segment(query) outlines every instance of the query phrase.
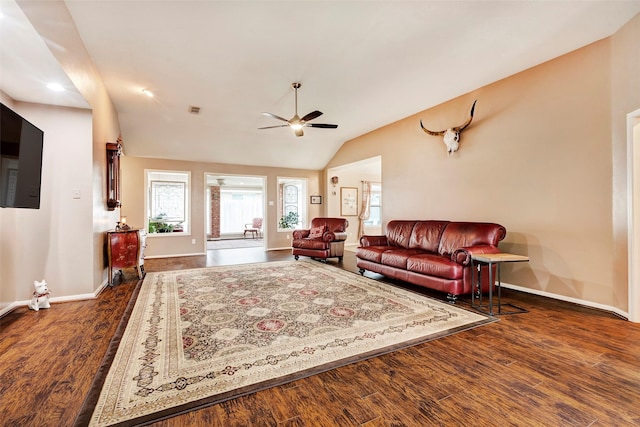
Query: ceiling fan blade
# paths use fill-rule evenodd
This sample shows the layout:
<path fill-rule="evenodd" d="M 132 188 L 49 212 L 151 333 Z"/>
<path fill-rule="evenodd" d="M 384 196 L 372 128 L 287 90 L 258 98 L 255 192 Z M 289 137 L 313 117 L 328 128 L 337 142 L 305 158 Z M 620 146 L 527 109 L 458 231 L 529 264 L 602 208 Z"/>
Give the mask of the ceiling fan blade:
<path fill-rule="evenodd" d="M 290 125 L 286 124 L 284 125 L 278 125 L 272 126 L 260 127 L 257 129 L 269 129 L 274 128 L 287 127 Z"/>
<path fill-rule="evenodd" d="M 301 127 L 300 129 L 296 129 L 295 131 L 295 135 L 298 137 L 300 137 L 304 135 L 303 130 Z"/>
<path fill-rule="evenodd" d="M 334 124 L 325 124 L 313 123 L 309 123 L 305 126 L 312 127 L 321 128 L 334 129 L 338 127 L 338 125 Z"/>
<path fill-rule="evenodd" d="M 316 118 L 323 114 L 322 112 L 316 110 L 308 114 L 301 118 L 301 121 L 307 122 Z"/>
<path fill-rule="evenodd" d="M 283 121 L 288 122 L 288 120 L 286 119 L 271 113 L 267 112 L 262 112 L 263 115 L 277 119 Z"/>

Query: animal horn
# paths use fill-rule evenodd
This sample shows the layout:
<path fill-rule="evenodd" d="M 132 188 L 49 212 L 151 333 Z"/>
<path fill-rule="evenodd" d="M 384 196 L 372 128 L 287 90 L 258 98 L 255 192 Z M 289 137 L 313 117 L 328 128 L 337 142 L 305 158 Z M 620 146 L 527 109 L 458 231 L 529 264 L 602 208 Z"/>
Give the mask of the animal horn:
<path fill-rule="evenodd" d="M 472 106 L 470 113 L 470 115 L 466 122 L 462 125 L 452 129 L 456 132 L 461 132 L 467 127 L 471 124 L 474 115 L 474 111 L 477 100 L 475 100 Z"/>
<path fill-rule="evenodd" d="M 445 135 L 443 134 L 447 131 L 436 131 L 438 132 L 431 131 L 427 129 L 423 126 L 422 120 L 420 120 L 420 125 L 423 131 L 428 134 L 434 136 L 438 136 Z"/>

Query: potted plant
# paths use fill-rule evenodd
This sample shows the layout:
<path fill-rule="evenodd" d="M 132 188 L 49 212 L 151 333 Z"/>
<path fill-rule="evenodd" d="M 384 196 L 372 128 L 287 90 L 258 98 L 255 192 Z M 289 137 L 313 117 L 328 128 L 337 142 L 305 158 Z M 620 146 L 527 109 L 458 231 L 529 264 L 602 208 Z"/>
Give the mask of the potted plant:
<path fill-rule="evenodd" d="M 160 233 L 168 233 L 173 231 L 174 227 L 174 225 L 173 224 L 163 223 L 158 223 L 157 228 L 157 232 Z"/>
<path fill-rule="evenodd" d="M 279 227 L 283 229 L 288 229 L 295 228 L 299 221 L 299 217 L 297 213 L 295 212 L 289 212 L 288 214 L 282 217 L 281 218 L 279 222 Z"/>
<path fill-rule="evenodd" d="M 154 217 L 149 219 L 149 233 L 165 233 L 172 232 L 174 228 L 174 225 L 165 222 L 167 218 L 167 214 L 162 213 Z"/>

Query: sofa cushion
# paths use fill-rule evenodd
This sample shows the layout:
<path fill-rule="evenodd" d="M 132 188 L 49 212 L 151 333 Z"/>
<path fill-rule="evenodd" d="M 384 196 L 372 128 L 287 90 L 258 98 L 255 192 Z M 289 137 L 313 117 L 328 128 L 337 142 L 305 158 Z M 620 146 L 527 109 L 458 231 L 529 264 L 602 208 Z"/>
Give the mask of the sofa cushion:
<path fill-rule="evenodd" d="M 463 266 L 452 261 L 447 257 L 442 256 L 435 254 L 418 254 L 408 258 L 406 270 L 413 272 L 452 280 L 461 279 L 463 278 L 464 267 Z"/>
<path fill-rule="evenodd" d="M 418 221 L 413 228 L 409 244 L 409 248 L 418 248 L 433 253 L 437 253 L 439 247 L 441 236 L 449 221 Z"/>
<path fill-rule="evenodd" d="M 310 229 L 310 232 L 308 238 L 313 239 L 322 237 L 327 227 L 323 225 L 323 226 L 314 227 Z"/>
<path fill-rule="evenodd" d="M 399 220 L 390 221 L 387 225 L 386 232 L 387 238 L 389 245 L 394 246 L 405 248 L 409 248 L 409 244 L 412 232 L 415 225 L 417 221 Z"/>
<path fill-rule="evenodd" d="M 419 249 L 408 249 L 394 248 L 394 249 L 383 252 L 381 256 L 381 263 L 385 265 L 398 268 L 405 269 L 407 268 L 407 260 L 413 255 L 415 255 L 421 252 Z"/>
<path fill-rule="evenodd" d="M 326 242 L 321 239 L 313 239 L 303 238 L 305 239 L 300 239 L 292 241 L 292 246 L 295 248 L 304 249 L 308 249 L 325 250 L 329 248 L 330 242 Z"/>
<path fill-rule="evenodd" d="M 369 246 L 365 247 L 358 247 L 356 250 L 356 255 L 358 258 L 366 260 L 377 263 L 381 263 L 382 254 L 386 251 L 390 250 L 395 249 L 395 247 L 387 246 Z"/>

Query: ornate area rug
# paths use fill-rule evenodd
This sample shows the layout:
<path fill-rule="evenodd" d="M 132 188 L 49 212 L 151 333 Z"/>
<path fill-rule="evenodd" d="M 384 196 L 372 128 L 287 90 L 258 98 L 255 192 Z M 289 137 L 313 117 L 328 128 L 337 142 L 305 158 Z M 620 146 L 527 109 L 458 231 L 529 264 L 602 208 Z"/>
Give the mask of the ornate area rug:
<path fill-rule="evenodd" d="M 156 420 L 324 371 L 493 321 L 489 317 L 438 301 L 398 287 L 373 280 L 314 261 L 301 260 L 240 265 L 147 274 L 119 343 L 106 378 L 96 377 L 95 392 L 89 395 L 76 424 L 93 426 L 134 425 Z"/>

